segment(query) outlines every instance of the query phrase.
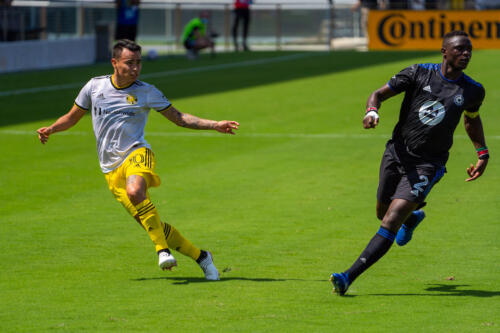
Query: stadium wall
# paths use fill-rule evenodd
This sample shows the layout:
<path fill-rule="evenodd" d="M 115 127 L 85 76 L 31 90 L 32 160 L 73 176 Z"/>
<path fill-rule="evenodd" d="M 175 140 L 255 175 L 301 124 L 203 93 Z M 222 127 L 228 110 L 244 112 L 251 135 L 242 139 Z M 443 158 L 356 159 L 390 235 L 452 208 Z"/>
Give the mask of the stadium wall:
<path fill-rule="evenodd" d="M 78 65 L 90 64 L 95 62 L 96 52 L 96 42 L 94 36 L 61 40 L 43 40 L 0 43 L 0 73 L 24 70 L 45 69 Z"/>

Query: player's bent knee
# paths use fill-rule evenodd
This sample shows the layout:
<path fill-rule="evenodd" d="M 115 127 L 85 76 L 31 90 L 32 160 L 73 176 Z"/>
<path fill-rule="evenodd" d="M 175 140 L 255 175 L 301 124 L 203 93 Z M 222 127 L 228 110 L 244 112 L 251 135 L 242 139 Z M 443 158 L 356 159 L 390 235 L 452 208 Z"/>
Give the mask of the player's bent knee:
<path fill-rule="evenodd" d="M 394 232 L 398 232 L 397 231 L 401 226 L 404 221 L 404 220 L 397 211 L 391 210 L 390 210 L 383 216 L 381 226 L 385 228 Z"/>
<path fill-rule="evenodd" d="M 127 186 L 127 195 L 130 200 L 132 204 L 136 205 L 140 203 L 146 199 L 146 195 L 141 187 L 137 186 Z"/>

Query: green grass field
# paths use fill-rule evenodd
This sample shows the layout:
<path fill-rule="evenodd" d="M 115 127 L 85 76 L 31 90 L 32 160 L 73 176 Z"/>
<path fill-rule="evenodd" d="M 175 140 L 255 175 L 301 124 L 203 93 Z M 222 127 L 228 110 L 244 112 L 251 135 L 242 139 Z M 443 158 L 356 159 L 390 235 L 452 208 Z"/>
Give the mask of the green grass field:
<path fill-rule="evenodd" d="M 191 63 L 179 57 L 144 63 L 143 80 L 158 86 L 179 110 L 207 118 L 238 120 L 242 125 L 236 137 L 179 128 L 152 111 L 145 135 L 155 152 L 163 185 L 150 192 L 160 214 L 200 247 L 211 250 L 222 276 L 219 282 L 205 283 L 201 270 L 191 260 L 178 254 L 179 267 L 172 272 L 159 271 L 153 245 L 146 234 L 113 198 L 99 169 L 90 117 L 86 116 L 72 130 L 52 136 L 46 146 L 39 144 L 34 130 L 48 125 L 70 108 L 81 86 L 91 77 L 112 71 L 108 64 L 48 71 L 7 74 L 0 76 L 1 129 L 0 226 L 0 332 L 336 332 L 498 332 L 500 328 L 500 216 L 499 201 L 500 103 L 500 51 L 476 51 L 467 73 L 485 85 L 487 93 L 481 114 L 492 158 L 484 177 L 467 184 L 465 168 L 477 158 L 461 123 L 457 129 L 446 176 L 428 196 L 427 217 L 408 246 L 396 246 L 352 285 L 346 297 L 332 295 L 329 274 L 349 268 L 378 228 L 375 206 L 380 158 L 398 116 L 402 95 L 385 102 L 381 110 L 381 124 L 376 130 L 362 130 L 361 121 L 367 96 L 397 72 L 410 64 L 441 61 L 438 53 L 393 52 L 273 53 L 228 54 Z"/>

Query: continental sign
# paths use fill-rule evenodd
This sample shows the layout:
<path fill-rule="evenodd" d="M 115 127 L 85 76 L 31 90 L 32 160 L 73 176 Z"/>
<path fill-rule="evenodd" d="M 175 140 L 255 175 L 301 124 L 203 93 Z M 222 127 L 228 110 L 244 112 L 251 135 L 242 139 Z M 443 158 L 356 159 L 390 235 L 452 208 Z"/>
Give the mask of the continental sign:
<path fill-rule="evenodd" d="M 369 48 L 374 50 L 389 49 L 412 49 L 433 50 L 440 49 L 443 35 L 454 30 L 462 30 L 468 33 L 475 49 L 489 49 L 500 48 L 500 10 L 486 11 L 395 11 L 373 10 L 369 12 L 368 22 Z"/>

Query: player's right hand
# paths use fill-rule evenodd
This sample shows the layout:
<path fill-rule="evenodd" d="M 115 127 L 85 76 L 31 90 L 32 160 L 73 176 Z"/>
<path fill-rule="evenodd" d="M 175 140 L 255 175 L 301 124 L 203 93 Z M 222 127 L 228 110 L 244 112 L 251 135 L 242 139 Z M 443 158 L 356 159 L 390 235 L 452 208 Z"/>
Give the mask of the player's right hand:
<path fill-rule="evenodd" d="M 363 127 L 366 129 L 374 128 L 378 125 L 379 121 L 379 117 L 377 112 L 373 111 L 371 111 L 367 113 L 363 119 Z"/>
<path fill-rule="evenodd" d="M 38 136 L 39 139 L 42 144 L 45 144 L 47 141 L 51 132 L 50 128 L 46 127 L 43 127 L 37 130 Z"/>

